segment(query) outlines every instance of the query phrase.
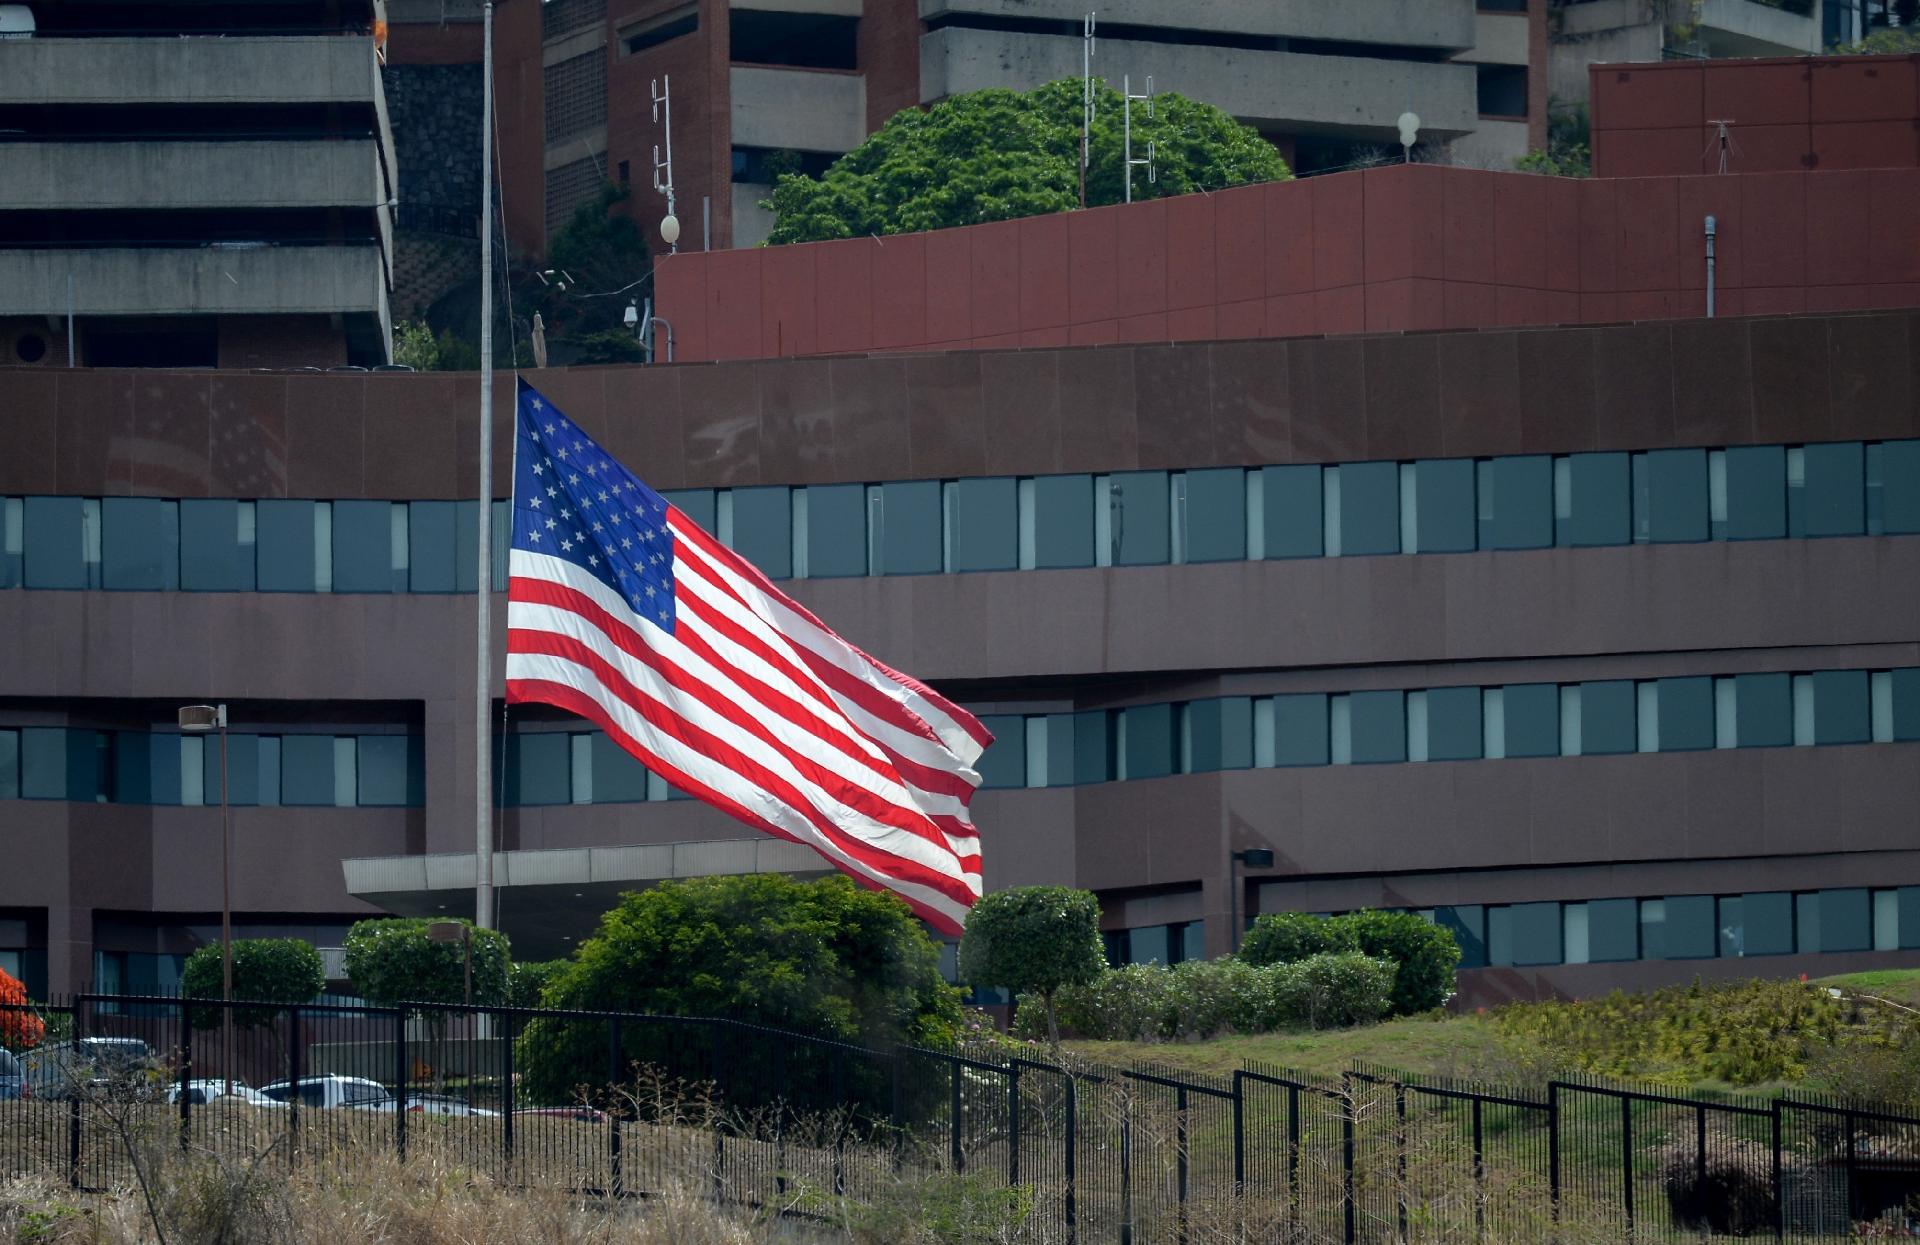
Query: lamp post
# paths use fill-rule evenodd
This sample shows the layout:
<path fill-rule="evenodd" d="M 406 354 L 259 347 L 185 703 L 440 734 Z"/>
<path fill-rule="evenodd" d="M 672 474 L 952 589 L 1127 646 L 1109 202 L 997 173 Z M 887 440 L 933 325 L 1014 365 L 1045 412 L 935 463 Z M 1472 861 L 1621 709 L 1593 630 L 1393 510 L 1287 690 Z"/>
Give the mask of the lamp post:
<path fill-rule="evenodd" d="M 220 742 L 221 868 L 221 935 L 223 982 L 222 989 L 222 1073 L 226 1083 L 225 1092 L 231 1093 L 233 1060 L 232 1029 L 233 968 L 232 957 L 230 879 L 230 820 L 228 798 L 227 708 L 225 704 L 213 705 L 200 704 L 181 707 L 177 715 L 179 729 L 185 734 L 204 734 L 218 730 Z"/>
<path fill-rule="evenodd" d="M 1269 848 L 1251 848 L 1230 853 L 1230 909 L 1231 913 L 1230 950 L 1238 952 L 1242 934 L 1240 914 L 1242 880 L 1239 866 L 1244 865 L 1249 868 L 1270 869 L 1274 863 L 1274 852 Z"/>

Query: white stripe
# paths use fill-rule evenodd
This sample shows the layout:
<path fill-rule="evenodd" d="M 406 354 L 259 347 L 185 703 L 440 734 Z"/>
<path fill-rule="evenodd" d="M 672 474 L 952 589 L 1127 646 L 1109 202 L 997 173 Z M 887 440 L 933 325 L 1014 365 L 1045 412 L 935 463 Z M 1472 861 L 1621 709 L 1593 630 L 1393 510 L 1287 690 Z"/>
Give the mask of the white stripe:
<path fill-rule="evenodd" d="M 816 809 L 842 829 L 882 850 L 953 877 L 963 877 L 954 852 L 908 830 L 886 824 L 844 803 L 806 775 L 780 749 L 696 699 L 675 689 L 655 670 L 628 653 L 589 620 L 569 610 L 523 601 L 509 603 L 508 630 L 546 631 L 579 641 L 616 670 L 636 691 L 737 750 L 796 787 Z M 928 831 L 947 837 L 916 808 L 902 802 L 906 795 L 875 791 L 844 770 L 846 759 L 836 754 L 820 740 L 797 731 L 775 714 L 760 719 L 777 738 L 850 785 L 861 786 L 908 816 L 920 818 Z M 739 704 L 752 706 L 756 700 L 721 672 L 701 661 L 697 670 L 684 645 L 673 645 L 673 661 Z M 548 558 L 566 586 L 587 595 L 589 586 L 611 595 L 602 583 L 570 563 Z M 614 615 L 637 618 L 639 640 L 664 656 L 671 637 L 623 606 Z M 509 678 L 519 655 L 509 653 Z"/>
<path fill-rule="evenodd" d="M 777 591 L 771 595 L 727 566 L 724 560 L 697 548 L 702 559 L 711 563 L 725 583 L 740 594 L 770 625 L 839 669 L 866 684 L 927 724 L 964 767 L 971 768 L 984 750 L 977 740 L 934 703 L 877 668 L 870 658 L 836 634 L 795 610 Z M 668 517 L 677 534 L 683 517 L 675 507 Z"/>
<path fill-rule="evenodd" d="M 570 687 L 596 701 L 619 729 L 656 754 L 662 762 L 738 802 L 751 813 L 799 839 L 831 861 L 913 899 L 962 925 L 969 910 L 943 893 L 894 876 L 850 855 L 822 834 L 805 816 L 756 785 L 744 782 L 738 774 L 655 727 L 609 691 L 591 671 L 564 659 L 538 655 L 510 654 L 507 678 L 540 680 Z"/>

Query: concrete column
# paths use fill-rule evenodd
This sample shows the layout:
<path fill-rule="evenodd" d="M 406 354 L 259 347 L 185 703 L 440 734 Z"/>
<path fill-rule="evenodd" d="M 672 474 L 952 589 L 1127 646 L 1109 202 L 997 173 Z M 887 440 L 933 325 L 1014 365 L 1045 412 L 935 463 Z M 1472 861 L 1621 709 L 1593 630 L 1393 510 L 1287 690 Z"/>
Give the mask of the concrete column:
<path fill-rule="evenodd" d="M 53 906 L 47 910 L 47 986 L 49 994 L 60 995 L 75 993 L 91 984 L 93 947 L 92 940 L 93 909 L 81 907 Z"/>

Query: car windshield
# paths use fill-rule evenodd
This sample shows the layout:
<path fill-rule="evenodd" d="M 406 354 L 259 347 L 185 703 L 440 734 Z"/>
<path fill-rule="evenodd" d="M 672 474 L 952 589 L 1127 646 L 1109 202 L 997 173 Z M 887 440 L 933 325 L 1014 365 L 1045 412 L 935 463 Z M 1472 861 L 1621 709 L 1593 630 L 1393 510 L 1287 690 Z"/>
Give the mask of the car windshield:
<path fill-rule="evenodd" d="M 266 1086 L 258 1092 L 264 1097 L 276 1102 L 286 1102 L 291 1098 L 294 1092 L 294 1086 L 283 1083 Z"/>
<path fill-rule="evenodd" d="M 11 1052 L 0 1048 L 0 1076 L 9 1077 L 16 1077 L 21 1075 L 21 1068 L 19 1063 Z"/>

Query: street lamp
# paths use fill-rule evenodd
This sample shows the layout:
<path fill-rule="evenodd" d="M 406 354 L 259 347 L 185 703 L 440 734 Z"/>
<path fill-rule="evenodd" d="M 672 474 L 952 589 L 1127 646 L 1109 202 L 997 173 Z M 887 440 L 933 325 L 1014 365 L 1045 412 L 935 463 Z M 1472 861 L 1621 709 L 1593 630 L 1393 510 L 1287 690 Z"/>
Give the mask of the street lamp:
<path fill-rule="evenodd" d="M 221 855 L 222 920 L 221 933 L 223 979 L 222 1040 L 222 1072 L 226 1082 L 226 1093 L 231 1094 L 233 1060 L 232 1027 L 233 970 L 232 957 L 230 885 L 230 822 L 228 796 L 227 708 L 225 704 L 213 705 L 200 704 L 181 707 L 176 717 L 182 734 L 203 734 L 217 730 L 220 738 L 221 772 L 220 793 L 222 842 Z"/>
<path fill-rule="evenodd" d="M 1231 930 L 1230 949 L 1237 952 L 1240 946 L 1242 933 L 1240 911 L 1242 884 L 1239 866 L 1244 864 L 1249 869 L 1271 869 L 1274 864 L 1274 852 L 1267 848 L 1252 848 L 1230 853 L 1230 892 Z"/>

